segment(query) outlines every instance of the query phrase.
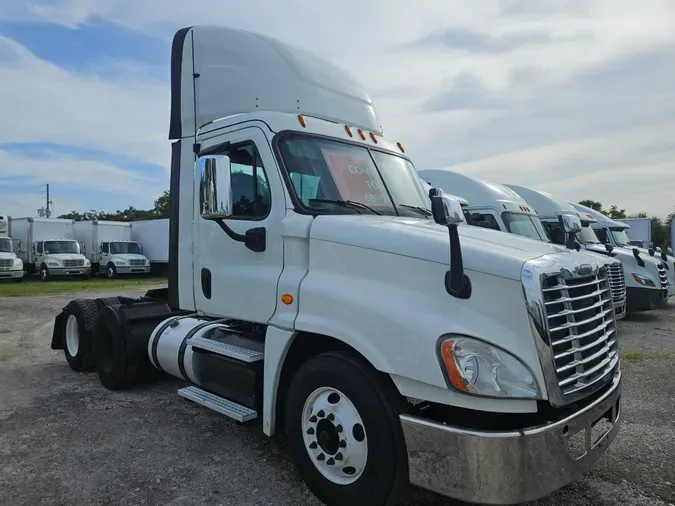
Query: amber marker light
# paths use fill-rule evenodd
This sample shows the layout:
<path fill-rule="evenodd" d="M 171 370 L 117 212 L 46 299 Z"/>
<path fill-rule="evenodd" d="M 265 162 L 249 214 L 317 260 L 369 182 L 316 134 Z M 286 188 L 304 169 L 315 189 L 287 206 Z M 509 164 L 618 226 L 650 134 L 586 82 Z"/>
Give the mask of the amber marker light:
<path fill-rule="evenodd" d="M 458 368 L 454 358 L 453 349 L 455 345 L 455 340 L 445 340 L 441 346 L 441 356 L 447 371 L 449 379 L 453 386 L 459 390 L 467 392 L 469 391 Z"/>
<path fill-rule="evenodd" d="M 286 305 L 289 305 L 293 303 L 293 296 L 289 294 L 283 294 L 281 298 L 282 303 Z"/>
<path fill-rule="evenodd" d="M 301 114 L 299 114 L 297 115 L 299 122 L 303 128 L 306 128 L 306 122 L 303 115 Z"/>

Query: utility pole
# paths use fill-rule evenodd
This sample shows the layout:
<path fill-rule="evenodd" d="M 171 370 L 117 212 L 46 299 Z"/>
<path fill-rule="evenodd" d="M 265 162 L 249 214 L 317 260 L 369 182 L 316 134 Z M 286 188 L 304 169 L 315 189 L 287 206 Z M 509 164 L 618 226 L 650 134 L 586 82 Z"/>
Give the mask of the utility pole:
<path fill-rule="evenodd" d="M 46 209 L 43 207 L 37 210 L 39 216 L 41 217 L 45 217 L 50 218 L 51 216 L 51 212 L 50 205 L 54 203 L 50 200 L 50 185 L 46 183 Z"/>

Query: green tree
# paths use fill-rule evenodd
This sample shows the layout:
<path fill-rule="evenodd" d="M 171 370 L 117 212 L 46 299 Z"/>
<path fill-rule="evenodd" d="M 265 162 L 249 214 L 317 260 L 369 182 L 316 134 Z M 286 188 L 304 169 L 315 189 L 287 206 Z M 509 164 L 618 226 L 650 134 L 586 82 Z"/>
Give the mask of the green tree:
<path fill-rule="evenodd" d="M 604 214 L 607 214 L 610 218 L 615 219 L 619 219 L 628 217 L 626 215 L 625 209 L 618 209 L 617 205 L 612 205 L 609 210 Z"/>
<path fill-rule="evenodd" d="M 168 218 L 170 215 L 170 194 L 169 190 L 165 190 L 160 196 L 155 199 L 154 204 L 154 208 L 153 210 L 157 218 Z"/>
<path fill-rule="evenodd" d="M 603 213 L 602 203 L 592 200 L 585 199 L 587 200 L 583 200 L 579 201 L 579 204 L 590 208 L 596 211 Z"/>

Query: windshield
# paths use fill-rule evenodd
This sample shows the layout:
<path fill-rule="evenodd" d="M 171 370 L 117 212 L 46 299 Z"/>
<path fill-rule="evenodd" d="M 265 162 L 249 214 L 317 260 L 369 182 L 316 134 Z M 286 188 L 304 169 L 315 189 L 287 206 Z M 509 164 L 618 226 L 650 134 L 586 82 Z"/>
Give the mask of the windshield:
<path fill-rule="evenodd" d="M 509 212 L 503 212 L 502 217 L 509 232 L 513 234 L 524 236 L 535 240 L 549 242 L 547 235 L 539 219 L 531 215 Z"/>
<path fill-rule="evenodd" d="M 110 242 L 110 254 L 141 254 L 141 249 L 139 244 L 134 242 Z"/>
<path fill-rule="evenodd" d="M 74 241 L 45 241 L 44 248 L 45 254 L 64 254 L 62 253 L 78 254 L 80 250 L 78 242 Z"/>
<path fill-rule="evenodd" d="M 7 238 L 0 238 L 0 252 L 5 252 L 9 253 L 13 252 L 13 247 L 11 239 Z"/>
<path fill-rule="evenodd" d="M 623 247 L 627 246 L 631 246 L 629 237 L 628 236 L 624 229 L 620 229 L 616 228 L 617 229 L 610 229 L 611 234 L 617 246 Z"/>
<path fill-rule="evenodd" d="M 345 213 L 372 213 L 424 217 L 430 216 L 430 201 L 425 194 L 413 165 L 406 159 L 390 154 L 336 141 L 298 135 L 293 135 L 282 140 L 279 145 L 282 159 L 290 177 L 294 191 L 304 207 L 316 212 Z M 338 205 L 329 201 L 352 202 L 358 205 Z"/>
<path fill-rule="evenodd" d="M 600 242 L 597 236 L 592 228 L 591 229 L 590 223 L 586 222 L 582 222 L 582 229 L 577 235 L 578 240 L 583 244 L 599 244 Z"/>

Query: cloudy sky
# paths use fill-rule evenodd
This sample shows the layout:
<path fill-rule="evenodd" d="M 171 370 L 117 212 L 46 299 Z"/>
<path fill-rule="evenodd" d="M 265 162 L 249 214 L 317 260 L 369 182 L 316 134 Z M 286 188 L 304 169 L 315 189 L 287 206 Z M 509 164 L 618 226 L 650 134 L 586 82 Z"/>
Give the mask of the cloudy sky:
<path fill-rule="evenodd" d="M 169 51 L 172 35 L 178 28 L 195 24 L 222 24 L 263 33 L 307 48 L 353 72 L 372 93 L 387 136 L 403 142 L 419 168 L 449 167 L 493 180 L 534 186 L 573 200 L 589 198 L 619 205 L 631 212 L 644 211 L 664 217 L 675 208 L 675 2 L 668 0 L 422 0 L 408 2 L 343 0 L 339 2 L 293 0 L 0 0 L 0 214 L 35 215 L 45 184 L 50 182 L 55 213 L 86 209 L 113 210 L 129 206 L 146 207 L 168 186 Z"/>

